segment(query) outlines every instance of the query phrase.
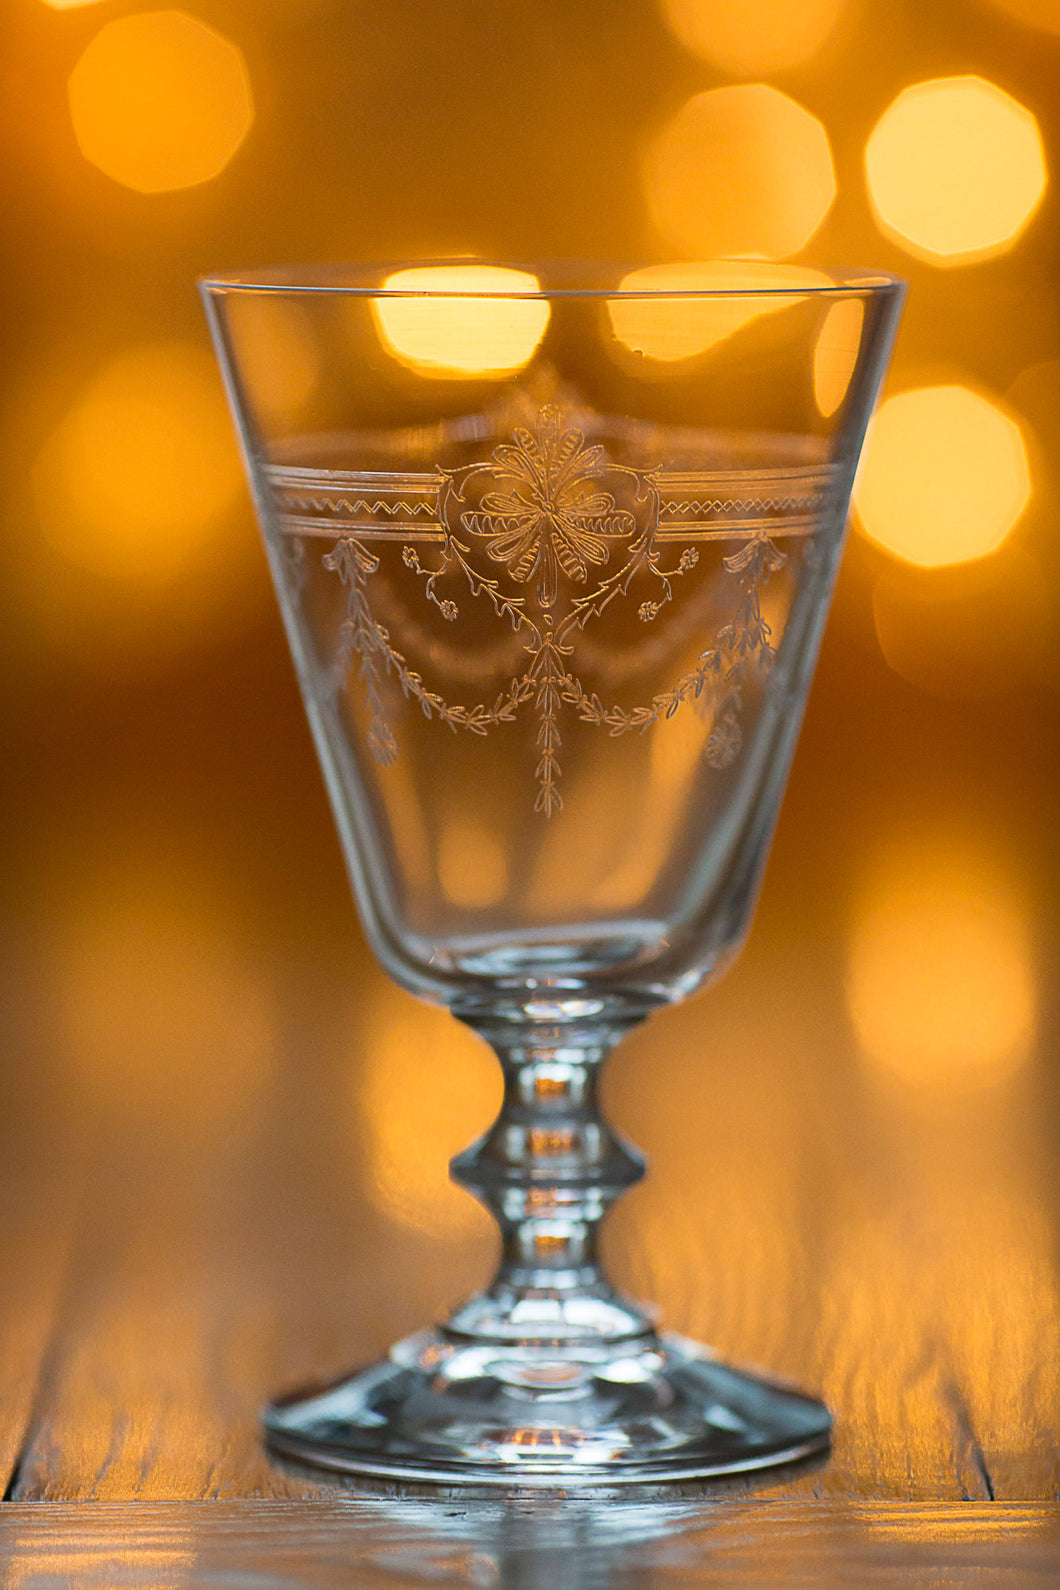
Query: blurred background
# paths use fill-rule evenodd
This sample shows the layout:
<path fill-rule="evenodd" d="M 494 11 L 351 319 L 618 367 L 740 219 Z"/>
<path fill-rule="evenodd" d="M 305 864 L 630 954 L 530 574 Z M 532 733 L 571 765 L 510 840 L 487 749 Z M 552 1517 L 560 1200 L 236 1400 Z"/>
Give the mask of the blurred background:
<path fill-rule="evenodd" d="M 351 1332 L 372 1351 L 484 1277 L 492 1239 L 488 1219 L 445 1181 L 445 1160 L 491 1117 L 498 1084 L 477 1040 L 389 987 L 361 944 L 193 285 L 202 271 L 275 263 L 471 254 L 501 260 L 598 256 L 657 262 L 727 255 L 889 269 L 911 283 L 903 327 L 857 489 L 855 524 L 756 927 L 740 965 L 715 991 L 652 1022 L 613 1062 L 613 1116 L 654 1158 L 655 1172 L 613 1218 L 624 1282 L 656 1295 L 672 1323 L 843 1394 L 853 1363 L 917 1356 L 898 1302 L 911 1286 L 931 1286 L 969 1406 L 1016 1465 L 1009 1389 L 1025 1384 L 1060 1323 L 1057 1241 L 1057 694 L 1060 683 L 1060 93 L 1060 0 L 539 0 L 533 7 L 471 0 L 203 0 L 185 11 L 114 0 L 10 0 L 0 24 L 3 385 L 0 425 L 5 887 L 2 979 L 4 1196 L 17 1207 L 45 1182 L 76 1216 L 89 1310 L 127 1321 L 128 1342 L 164 1340 L 177 1397 L 195 1380 L 171 1325 L 181 1282 L 148 1257 L 167 1228 L 196 1250 L 203 1320 L 223 1296 L 257 1297 L 247 1407 L 282 1374 L 341 1367 Z M 272 346 L 295 410 L 315 382 L 309 348 L 279 327 Z"/>

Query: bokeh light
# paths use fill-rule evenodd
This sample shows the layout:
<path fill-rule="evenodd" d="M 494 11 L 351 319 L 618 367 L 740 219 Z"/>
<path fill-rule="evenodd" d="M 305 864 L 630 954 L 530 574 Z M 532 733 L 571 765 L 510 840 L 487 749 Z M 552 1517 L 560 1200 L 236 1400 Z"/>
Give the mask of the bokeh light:
<path fill-rule="evenodd" d="M 451 379 L 510 374 L 527 365 L 544 334 L 551 313 L 545 300 L 528 296 L 539 291 L 539 282 L 533 274 L 502 267 L 472 264 L 416 267 L 393 273 L 383 285 L 394 293 L 455 295 L 373 298 L 372 313 L 383 342 L 399 362 L 421 373 Z"/>
<path fill-rule="evenodd" d="M 1050 600 L 1050 583 L 1038 559 L 1024 548 L 1010 545 L 1001 557 L 936 575 L 928 584 L 897 564 L 875 583 L 872 606 L 877 639 L 888 666 L 904 680 L 942 701 L 983 704 L 994 698 L 1016 695 L 1050 682 L 1056 655 L 1058 621 Z"/>
<path fill-rule="evenodd" d="M 872 540 L 897 557 L 930 569 L 977 559 L 994 551 L 1014 527 L 1029 500 L 1031 485 L 1026 451 L 1018 424 L 988 399 L 959 384 L 917 388 L 889 398 L 881 407 L 872 424 L 855 487 L 855 504 L 861 528 Z"/>
<path fill-rule="evenodd" d="M 81 55 L 69 78 L 69 101 L 75 135 L 83 156 L 116 181 L 141 193 L 156 193 L 190 187 L 214 178 L 225 168 L 247 135 L 255 113 L 244 59 L 237 46 L 183 11 L 165 10 L 123 17 L 104 26 Z"/>
<path fill-rule="evenodd" d="M 646 195 L 655 224 L 671 246 L 692 256 L 780 259 L 801 251 L 818 230 L 835 198 L 836 180 L 828 137 L 821 122 L 792 98 L 765 84 L 742 84 L 703 92 L 689 100 L 648 146 L 644 163 Z"/>
<path fill-rule="evenodd" d="M 1005 1081 L 1028 1059 L 1034 1041 L 1037 999 L 1027 913 L 1012 885 L 986 857 L 940 837 L 931 843 L 903 845 L 882 865 L 865 890 L 849 946 L 847 992 L 849 1010 L 866 1059 L 887 1074 L 913 1086 L 955 1092 Z"/>
<path fill-rule="evenodd" d="M 1031 436 L 1049 456 L 1049 460 L 1060 460 L 1060 357 L 1038 360 L 1021 371 L 1006 392 L 1006 401 L 1029 427 Z"/>
<path fill-rule="evenodd" d="M 800 301 L 799 293 L 788 294 L 780 289 L 831 286 L 831 278 L 809 267 L 761 262 L 709 261 L 648 266 L 626 274 L 620 285 L 621 291 L 735 293 L 747 296 L 694 299 L 653 298 L 610 300 L 607 307 L 614 335 L 629 351 L 657 361 L 674 362 L 700 354 L 760 317 L 778 312 Z"/>
<path fill-rule="evenodd" d="M 84 7 L 88 5 L 100 3 L 100 0 L 44 0 L 44 3 L 51 8 L 59 10 L 76 9 Z"/>
<path fill-rule="evenodd" d="M 140 345 L 119 356 L 103 369 L 42 448 L 34 466 L 34 488 L 40 523 L 49 543 L 74 565 L 140 587 L 162 587 L 212 550 L 221 518 L 243 488 L 228 415 L 215 369 L 206 351 L 192 344 L 164 342 Z"/>
<path fill-rule="evenodd" d="M 846 395 L 859 353 L 864 321 L 864 305 L 860 298 L 848 298 L 833 304 L 826 316 L 816 345 L 814 359 L 814 390 L 817 407 L 823 417 L 829 417 L 837 411 Z"/>
<path fill-rule="evenodd" d="M 975 75 L 925 81 L 904 90 L 885 112 L 868 139 L 865 158 L 867 182 L 875 216 L 883 231 L 913 255 L 938 265 L 960 265 L 991 257 L 1009 248 L 1022 233 L 1040 203 L 1047 179 L 1041 135 L 1034 116 L 1003 90 Z"/>
<path fill-rule="evenodd" d="M 485 1045 L 475 1041 L 446 1012 L 426 1007 L 386 987 L 380 989 L 368 1019 L 369 1039 L 364 1041 L 364 1012 L 358 1014 L 359 1048 L 365 1058 L 354 1079 L 359 1130 L 365 1134 L 369 1196 L 380 1211 L 402 1224 L 438 1238 L 460 1236 L 488 1219 L 470 1196 L 450 1182 L 448 1160 L 465 1147 L 497 1116 L 501 1097 L 500 1067 Z"/>
<path fill-rule="evenodd" d="M 830 37 L 844 8 L 844 0 L 659 0 L 664 19 L 680 42 L 721 70 L 735 76 L 748 77 L 800 66 L 814 57 Z"/>

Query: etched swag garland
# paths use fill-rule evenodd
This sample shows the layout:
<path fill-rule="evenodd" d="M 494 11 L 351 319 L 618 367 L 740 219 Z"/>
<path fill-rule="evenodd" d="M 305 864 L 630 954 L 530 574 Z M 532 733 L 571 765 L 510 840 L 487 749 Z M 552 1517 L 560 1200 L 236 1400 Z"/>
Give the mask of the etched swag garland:
<path fill-rule="evenodd" d="M 333 471 L 267 467 L 281 531 L 336 538 L 322 561 L 346 588 L 346 614 L 335 672 L 342 684 L 356 668 L 368 710 L 367 741 L 374 759 L 385 767 L 400 750 L 387 710 L 382 681 L 389 675 L 422 712 L 453 730 L 485 735 L 530 706 L 537 719 L 536 810 L 548 816 L 560 806 L 560 721 L 564 708 L 615 736 L 646 729 L 705 696 L 713 715 L 704 755 L 715 768 L 730 765 L 741 748 L 742 689 L 752 672 L 768 672 L 776 656 L 759 597 L 768 579 L 788 560 L 777 539 L 811 535 L 821 524 L 822 505 L 834 470 L 810 466 L 714 473 L 640 472 L 613 462 L 551 403 L 539 409 L 533 428 L 520 427 L 482 463 L 433 472 Z M 688 672 L 646 704 L 625 708 L 585 689 L 576 670 L 577 638 L 610 604 L 627 596 L 635 579 L 652 581 L 656 594 L 638 604 L 637 618 L 649 624 L 675 596 L 675 585 L 699 563 L 698 543 L 711 539 L 740 543 L 722 562 L 739 590 L 734 612 Z M 449 623 L 460 619 L 460 602 L 438 588 L 445 576 L 460 582 L 471 601 L 487 603 L 510 624 L 525 648 L 526 665 L 510 677 L 491 703 L 451 704 L 412 668 L 372 609 L 369 586 L 381 563 L 372 543 L 400 541 L 402 563 L 423 580 L 423 594 Z M 489 567 L 494 566 L 526 594 L 511 594 Z"/>

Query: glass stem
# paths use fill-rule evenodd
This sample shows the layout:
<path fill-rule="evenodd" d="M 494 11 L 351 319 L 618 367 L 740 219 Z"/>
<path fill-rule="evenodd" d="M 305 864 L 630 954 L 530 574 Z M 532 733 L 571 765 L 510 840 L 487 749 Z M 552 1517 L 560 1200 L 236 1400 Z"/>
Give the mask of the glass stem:
<path fill-rule="evenodd" d="M 484 1137 L 450 1162 L 453 1179 L 473 1193 L 497 1219 L 503 1240 L 500 1266 L 490 1287 L 461 1306 L 446 1324 L 449 1332 L 482 1340 L 527 1344 L 607 1343 L 651 1332 L 651 1317 L 618 1294 L 606 1279 L 598 1254 L 599 1227 L 614 1200 L 644 1175 L 644 1161 L 604 1120 L 597 1098 L 601 1066 L 611 1049 L 644 1014 L 634 1016 L 508 1022 L 481 1015 L 463 1017 L 498 1053 L 504 1076 L 504 1096 L 498 1119 Z"/>

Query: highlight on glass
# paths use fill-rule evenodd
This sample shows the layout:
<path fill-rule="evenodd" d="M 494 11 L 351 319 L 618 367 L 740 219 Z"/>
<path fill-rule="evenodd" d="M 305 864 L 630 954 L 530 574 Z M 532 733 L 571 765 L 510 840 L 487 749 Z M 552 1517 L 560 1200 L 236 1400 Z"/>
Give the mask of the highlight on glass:
<path fill-rule="evenodd" d="M 499 266 L 463 261 L 274 271 L 207 279 L 202 292 L 240 435 L 276 590 L 365 930 L 382 967 L 407 991 L 447 1007 L 496 1049 L 505 1092 L 497 1123 L 450 1167 L 498 1220 L 502 1258 L 492 1283 L 363 1371 L 277 1401 L 264 1415 L 274 1450 L 337 1471 L 434 1481 L 589 1487 L 756 1470 L 827 1448 L 831 1416 L 820 1401 L 661 1329 L 654 1311 L 615 1290 L 598 1259 L 598 1228 L 614 1200 L 644 1173 L 641 1157 L 606 1124 L 597 1102 L 598 1074 L 612 1046 L 656 1009 L 694 994 L 732 961 L 748 928 L 838 568 L 854 471 L 900 313 L 903 285 L 888 276 L 712 261 L 698 267 Z M 291 322 L 313 381 L 283 402 L 288 355 L 269 361 L 268 338 Z"/>

